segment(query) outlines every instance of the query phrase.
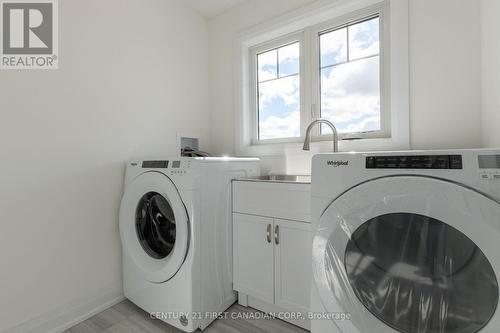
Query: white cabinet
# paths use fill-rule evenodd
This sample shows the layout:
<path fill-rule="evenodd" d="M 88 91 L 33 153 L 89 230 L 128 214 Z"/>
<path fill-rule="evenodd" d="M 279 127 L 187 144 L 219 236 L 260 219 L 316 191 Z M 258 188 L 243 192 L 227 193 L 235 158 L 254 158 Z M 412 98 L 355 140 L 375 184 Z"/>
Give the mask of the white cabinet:
<path fill-rule="evenodd" d="M 303 314 L 304 320 L 287 320 L 309 330 L 309 321 L 305 320 L 310 307 L 311 259 L 311 238 L 310 223 L 247 214 L 233 213 L 233 273 L 234 289 L 239 292 L 240 304 L 248 305 L 266 312 L 281 312 L 285 311 Z"/>
<path fill-rule="evenodd" d="M 295 312 L 307 313 L 310 308 L 310 290 L 309 286 L 311 279 L 311 237 L 310 224 L 306 223 L 279 219 L 274 219 L 274 228 L 275 236 L 278 240 L 278 244 L 275 245 L 274 262 L 275 280 L 274 303 L 277 305 Z"/>
<path fill-rule="evenodd" d="M 257 182 L 241 181 L 233 181 L 233 212 L 293 220 L 300 221 L 311 222 L 311 185 L 302 183 L 294 184 L 290 183 Z"/>
<path fill-rule="evenodd" d="M 273 295 L 274 291 L 274 276 L 273 271 L 274 263 L 273 256 L 274 248 L 272 238 L 273 219 L 271 218 L 238 214 L 234 214 L 233 223 L 233 231 L 234 235 L 233 248 L 233 258 L 238 258 L 234 260 L 233 275 L 234 289 L 240 292 L 251 295 L 268 302 L 272 303 L 274 299 Z"/>
<path fill-rule="evenodd" d="M 294 314 L 301 313 L 303 318 L 280 318 L 307 329 L 310 329 L 310 321 L 306 319 L 310 308 L 310 290 L 312 270 L 312 251 L 310 215 L 310 184 L 239 181 L 233 181 L 233 278 L 234 288 L 238 293 L 239 304 L 249 306 L 265 312 Z"/>

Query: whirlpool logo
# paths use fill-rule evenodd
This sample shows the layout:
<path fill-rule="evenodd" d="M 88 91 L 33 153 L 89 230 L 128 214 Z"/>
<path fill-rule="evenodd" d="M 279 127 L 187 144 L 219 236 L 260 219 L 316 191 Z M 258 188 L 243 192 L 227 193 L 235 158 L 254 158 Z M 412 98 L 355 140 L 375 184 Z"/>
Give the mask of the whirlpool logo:
<path fill-rule="evenodd" d="M 327 163 L 328 166 L 337 167 L 349 166 L 349 161 L 337 160 L 336 161 L 332 160 L 328 160 Z"/>
<path fill-rule="evenodd" d="M 1 35 L 0 52 L 1 59 L 0 64 L 1 69 L 58 69 L 58 27 L 57 0 L 32 0 L 28 1 L 12 0 L 0 0 Z"/>

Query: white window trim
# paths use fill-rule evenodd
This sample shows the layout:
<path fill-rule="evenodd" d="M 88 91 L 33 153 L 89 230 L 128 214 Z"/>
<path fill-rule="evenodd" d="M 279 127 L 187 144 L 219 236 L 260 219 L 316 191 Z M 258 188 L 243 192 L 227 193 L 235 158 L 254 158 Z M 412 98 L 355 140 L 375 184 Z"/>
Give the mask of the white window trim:
<path fill-rule="evenodd" d="M 272 143 L 266 142 L 256 144 L 252 141 L 255 122 L 250 93 L 251 89 L 250 84 L 256 83 L 250 79 L 250 66 L 249 51 L 254 46 L 301 31 L 305 34 L 312 33 L 312 29 L 307 27 L 316 26 L 324 22 L 329 27 L 336 21 L 347 15 L 352 18 L 353 13 L 366 14 L 366 10 L 373 10 L 373 6 L 384 6 L 384 25 L 380 32 L 385 34 L 387 45 L 381 48 L 381 52 L 390 52 L 380 56 L 384 59 L 387 70 L 381 71 L 381 75 L 390 75 L 382 80 L 389 87 L 381 87 L 385 106 L 390 108 L 390 119 L 386 122 L 390 124 L 390 137 L 367 138 L 358 140 L 346 140 L 340 142 L 340 151 L 360 151 L 410 149 L 409 110 L 409 45 L 408 0 L 326 0 L 316 2 L 311 5 L 281 16 L 237 35 L 234 44 L 234 76 L 235 130 L 235 146 L 237 154 L 249 156 L 295 154 L 301 151 L 302 146 L 301 142 L 285 142 L 278 140 Z M 315 98 L 309 88 L 316 79 L 303 77 L 303 72 L 301 67 L 301 95 L 306 87 L 301 103 L 312 105 Z M 331 142 L 322 141 L 311 145 L 313 153 L 331 151 Z M 313 48 L 309 43 L 310 38 L 303 38 L 303 52 L 310 52 Z M 315 69 L 304 72 L 316 73 Z M 302 80 L 310 81 L 302 85 Z M 318 136 L 314 139 L 326 139 Z M 304 110 L 303 104 L 300 111 Z"/>

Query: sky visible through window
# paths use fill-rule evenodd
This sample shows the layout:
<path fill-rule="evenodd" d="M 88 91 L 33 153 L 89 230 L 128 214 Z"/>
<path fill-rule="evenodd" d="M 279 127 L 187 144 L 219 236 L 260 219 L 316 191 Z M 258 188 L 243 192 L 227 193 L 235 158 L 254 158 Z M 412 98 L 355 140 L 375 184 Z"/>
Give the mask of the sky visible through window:
<path fill-rule="evenodd" d="M 316 69 L 320 71 L 320 116 L 333 122 L 340 133 L 368 132 L 381 130 L 380 85 L 380 56 L 379 17 L 376 17 L 319 34 L 320 68 Z M 300 42 L 295 42 L 261 53 L 257 55 L 258 129 L 258 140 L 296 138 L 301 136 L 300 101 L 300 60 Z M 328 134 L 332 131 L 327 127 L 321 127 L 321 134 Z"/>
<path fill-rule="evenodd" d="M 298 42 L 262 53 L 257 56 L 258 72 L 258 114 L 259 140 L 300 137 L 300 44 Z"/>
<path fill-rule="evenodd" d="M 340 133 L 365 132 L 381 130 L 380 101 L 380 52 L 379 29 L 379 17 L 329 32 L 320 35 L 320 49 L 321 63 L 320 67 L 321 79 L 321 116 L 333 122 Z M 321 134 L 331 133 L 329 127 L 322 127 Z"/>

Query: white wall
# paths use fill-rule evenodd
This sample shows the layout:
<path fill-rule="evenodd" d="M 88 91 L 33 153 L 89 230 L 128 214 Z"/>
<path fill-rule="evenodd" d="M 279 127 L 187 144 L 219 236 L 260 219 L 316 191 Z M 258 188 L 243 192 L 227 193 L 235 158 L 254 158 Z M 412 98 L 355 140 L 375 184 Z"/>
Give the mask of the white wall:
<path fill-rule="evenodd" d="M 480 100 L 479 3 L 475 0 L 410 0 L 411 5 L 410 9 L 411 123 L 411 142 L 414 149 L 476 147 L 481 145 L 480 118 Z M 293 0 L 284 2 L 279 0 L 254 0 L 237 7 L 209 21 L 211 71 L 210 75 L 213 148 L 217 154 L 230 154 L 234 152 L 233 141 L 234 107 L 232 98 L 233 80 L 232 56 L 233 36 L 237 33 L 276 16 L 290 11 L 311 2 L 310 0 Z M 284 157 L 265 157 L 264 171 L 303 173 L 309 173 L 311 154 L 298 153 Z"/>
<path fill-rule="evenodd" d="M 500 2 L 497 0 L 481 0 L 482 60 L 482 115 L 483 137 L 483 145 L 486 147 L 500 147 L 500 39 L 497 34 L 500 30 Z"/>
<path fill-rule="evenodd" d="M 178 0 L 87 0 L 83 1 L 60 1 L 60 69 L 55 71 L 0 71 L 0 203 L 1 221 L 0 246 L 0 332 L 13 327 L 9 332 L 26 331 L 34 325 L 55 315 L 62 315 L 59 322 L 78 314 L 121 296 L 121 249 L 119 241 L 117 213 L 122 192 L 125 161 L 131 158 L 175 154 L 176 131 L 200 136 L 203 142 L 209 143 L 207 100 L 208 70 L 207 22 Z M 44 332 L 39 328 L 34 328 L 33 332 Z"/>
<path fill-rule="evenodd" d="M 448 148 L 469 148 L 481 146 L 480 85 L 480 19 L 479 2 L 475 0 L 410 0 L 410 14 L 411 82 L 411 134 L 412 148 L 419 149 Z"/>
<path fill-rule="evenodd" d="M 235 34 L 243 30 L 251 28 L 274 17 L 312 2 L 315 0 L 251 0 L 231 9 L 209 21 L 210 80 L 211 131 L 214 153 L 234 155 L 234 118 L 235 114 L 233 100 L 233 44 Z"/>

